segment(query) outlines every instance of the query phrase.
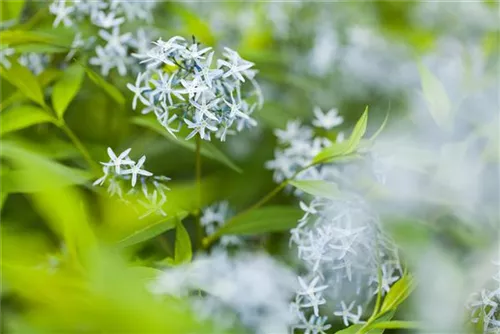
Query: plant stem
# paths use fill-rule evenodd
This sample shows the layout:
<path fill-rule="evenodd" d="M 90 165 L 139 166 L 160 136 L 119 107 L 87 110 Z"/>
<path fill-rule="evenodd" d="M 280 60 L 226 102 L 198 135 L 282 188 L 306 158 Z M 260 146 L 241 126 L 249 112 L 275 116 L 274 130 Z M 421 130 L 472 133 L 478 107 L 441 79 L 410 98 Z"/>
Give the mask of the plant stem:
<path fill-rule="evenodd" d="M 198 237 L 198 242 L 201 249 L 202 241 L 204 237 L 204 233 L 203 228 L 201 224 L 202 199 L 201 180 L 201 141 L 202 141 L 200 136 L 196 136 L 195 142 L 196 144 L 195 162 L 196 174 L 197 199 L 197 209 L 195 218 Z"/>
<path fill-rule="evenodd" d="M 225 229 L 229 227 L 239 218 L 260 207 L 266 203 L 279 193 L 283 188 L 285 188 L 289 181 L 293 180 L 298 174 L 307 169 L 315 165 L 314 162 L 303 167 L 298 170 L 289 178 L 285 180 L 267 194 L 257 202 L 247 209 L 234 216 L 227 221 L 225 225 L 214 233 L 203 240 L 203 247 L 207 248 L 221 236 Z"/>
<path fill-rule="evenodd" d="M 64 131 L 67 136 L 68 136 L 75 146 L 80 152 L 83 157 L 89 166 L 94 172 L 99 173 L 99 168 L 90 155 L 88 151 L 82 143 L 70 128 L 64 123 L 57 124 L 61 130 Z"/>

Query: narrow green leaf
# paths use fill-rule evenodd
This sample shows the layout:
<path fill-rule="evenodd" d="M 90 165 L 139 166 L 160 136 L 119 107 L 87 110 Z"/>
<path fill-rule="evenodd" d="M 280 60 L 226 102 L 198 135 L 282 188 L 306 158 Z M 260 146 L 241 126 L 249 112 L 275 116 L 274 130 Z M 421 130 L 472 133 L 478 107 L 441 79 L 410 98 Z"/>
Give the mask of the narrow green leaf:
<path fill-rule="evenodd" d="M 82 63 L 79 64 L 84 67 L 87 75 L 96 85 L 104 89 L 105 92 L 119 104 L 123 106 L 125 103 L 125 98 L 121 92 L 114 86 L 109 83 L 103 78 L 98 74 L 87 66 Z"/>
<path fill-rule="evenodd" d="M 0 4 L 0 21 L 4 22 L 13 20 L 17 22 L 20 15 L 25 4 L 25 0 L 19 0 L 15 1 L 2 1 Z"/>
<path fill-rule="evenodd" d="M 9 69 L 3 68 L 5 67 L 0 67 L 0 75 L 6 80 L 16 87 L 29 99 L 44 107 L 45 107 L 45 103 L 43 94 L 42 89 L 38 81 L 34 75 L 30 71 L 30 70 L 14 61 L 13 61 Z"/>
<path fill-rule="evenodd" d="M 180 220 L 177 220 L 176 226 L 175 253 L 175 258 L 174 260 L 175 264 L 180 264 L 190 262 L 192 258 L 192 250 L 191 241 L 189 235 L 187 231 Z"/>
<path fill-rule="evenodd" d="M 384 329 L 417 329 L 422 327 L 420 323 L 413 321 L 380 321 L 382 322 L 374 323 L 371 327 L 371 328 Z"/>
<path fill-rule="evenodd" d="M 195 150 L 195 145 L 193 141 L 189 141 L 182 139 L 176 139 L 163 128 L 154 118 L 148 117 L 132 117 L 132 123 L 141 126 L 148 128 L 163 136 L 168 140 L 177 145 L 187 149 L 194 152 Z M 204 141 L 201 148 L 201 154 L 206 157 L 212 159 L 221 163 L 241 174 L 242 170 L 235 164 L 222 152 L 215 146 L 212 143 Z"/>
<path fill-rule="evenodd" d="M 80 65 L 78 63 L 74 63 L 65 70 L 62 76 L 56 83 L 53 88 L 52 97 L 52 104 L 55 111 L 58 117 L 62 119 L 65 111 L 70 103 L 76 95 L 80 89 L 83 80 L 84 74 L 84 68 Z"/>
<path fill-rule="evenodd" d="M 296 226 L 297 222 L 302 217 L 302 211 L 296 207 L 286 206 L 268 206 L 251 211 L 233 220 L 228 224 L 222 227 L 218 232 L 223 235 L 227 234 L 248 235 L 287 230 Z"/>
<path fill-rule="evenodd" d="M 176 222 L 180 217 L 167 217 L 167 218 L 159 222 L 149 225 L 118 241 L 117 246 L 121 248 L 128 247 L 151 239 L 175 227 L 176 226 Z M 186 213 L 180 216 L 185 218 Z"/>
<path fill-rule="evenodd" d="M 347 328 L 340 330 L 334 333 L 337 334 L 357 334 L 358 332 L 363 326 L 362 324 L 354 324 Z"/>
<path fill-rule="evenodd" d="M 449 129 L 451 122 L 451 103 L 444 87 L 437 77 L 424 66 L 421 63 L 418 67 L 420 75 L 423 96 L 426 101 L 429 111 L 437 124 L 443 129 Z"/>
<path fill-rule="evenodd" d="M 348 140 L 340 143 L 333 143 L 329 146 L 325 148 L 313 158 L 313 163 L 318 163 L 327 162 L 332 159 L 341 156 L 350 154 L 354 152 L 357 148 L 360 142 L 366 131 L 368 118 L 368 107 L 366 107 L 365 111 L 357 122 Z"/>
<path fill-rule="evenodd" d="M 320 180 L 292 180 L 288 182 L 288 183 L 301 190 L 305 192 L 314 196 L 322 197 L 332 199 L 337 199 L 340 197 L 341 193 L 337 185 L 333 183 Z"/>
<path fill-rule="evenodd" d="M 381 312 L 385 312 L 387 311 L 396 309 L 404 300 L 406 300 L 415 287 L 413 278 L 409 275 L 404 275 L 401 279 L 396 282 L 391 288 L 389 292 L 384 299 L 381 309 Z"/>
<path fill-rule="evenodd" d="M 379 128 L 372 136 L 369 140 L 372 142 L 381 134 L 385 127 L 388 121 L 389 115 L 389 113 L 387 113 L 380 127 Z"/>
<path fill-rule="evenodd" d="M 55 161 L 49 159 L 37 153 L 29 151 L 20 144 L 12 140 L 2 140 L 2 150 L 0 150 L 0 156 L 10 161 L 14 168 L 9 172 L 9 176 L 3 182 L 10 192 L 32 193 L 71 185 L 77 185 L 86 183 L 90 178 L 90 174 L 85 171 L 65 166 Z"/>
<path fill-rule="evenodd" d="M 38 32 L 25 30 L 5 30 L 0 32 L 0 39 L 2 43 L 8 45 L 12 47 L 13 46 L 30 43 L 56 44 L 57 44 L 57 36 L 45 33 Z"/>
<path fill-rule="evenodd" d="M 4 135 L 7 133 L 18 130 L 37 124 L 56 121 L 55 119 L 42 109 L 38 107 L 31 105 L 21 105 L 9 109 L 5 111 L 0 114 L 0 135 Z"/>

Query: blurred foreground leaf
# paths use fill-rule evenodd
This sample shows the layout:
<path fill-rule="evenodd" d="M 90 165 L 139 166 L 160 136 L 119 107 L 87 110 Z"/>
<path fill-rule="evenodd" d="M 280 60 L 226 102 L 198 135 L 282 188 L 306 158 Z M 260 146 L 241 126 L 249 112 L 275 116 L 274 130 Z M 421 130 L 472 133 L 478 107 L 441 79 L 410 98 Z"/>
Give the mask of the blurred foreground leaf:
<path fill-rule="evenodd" d="M 51 122 L 55 121 L 54 117 L 50 115 L 44 110 L 38 107 L 31 105 L 19 105 L 21 106 L 16 106 L 5 111 L 0 114 L 0 136 L 10 132 L 18 130 L 37 124 Z"/>

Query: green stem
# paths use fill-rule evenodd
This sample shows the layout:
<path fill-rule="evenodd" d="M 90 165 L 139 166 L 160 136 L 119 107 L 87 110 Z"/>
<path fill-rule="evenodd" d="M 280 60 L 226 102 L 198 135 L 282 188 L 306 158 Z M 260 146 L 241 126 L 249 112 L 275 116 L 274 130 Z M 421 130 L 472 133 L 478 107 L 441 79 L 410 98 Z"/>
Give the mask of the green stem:
<path fill-rule="evenodd" d="M 316 164 L 312 163 L 296 171 L 290 178 L 285 180 L 267 194 L 257 202 L 247 209 L 234 216 L 227 221 L 225 225 L 214 233 L 203 240 L 203 247 L 207 248 L 221 236 L 225 229 L 226 229 L 233 225 L 235 221 L 242 216 L 243 216 L 260 207 L 266 203 L 279 193 L 283 188 L 285 188 L 289 181 L 293 180 L 299 173 L 315 165 Z"/>
<path fill-rule="evenodd" d="M 91 169 L 97 174 L 100 172 L 98 165 L 96 164 L 90 155 L 88 151 L 82 143 L 74 133 L 64 122 L 58 124 L 59 128 L 68 136 L 75 146 L 80 152 L 83 157 Z"/>
<path fill-rule="evenodd" d="M 196 222 L 196 226 L 198 235 L 198 240 L 200 248 L 201 248 L 204 235 L 203 227 L 201 224 L 202 201 L 201 172 L 202 171 L 201 166 L 201 142 L 202 140 L 200 136 L 196 136 L 195 143 L 196 141 L 196 154 L 195 159 L 196 176 L 197 198 L 197 209 L 195 218 Z"/>

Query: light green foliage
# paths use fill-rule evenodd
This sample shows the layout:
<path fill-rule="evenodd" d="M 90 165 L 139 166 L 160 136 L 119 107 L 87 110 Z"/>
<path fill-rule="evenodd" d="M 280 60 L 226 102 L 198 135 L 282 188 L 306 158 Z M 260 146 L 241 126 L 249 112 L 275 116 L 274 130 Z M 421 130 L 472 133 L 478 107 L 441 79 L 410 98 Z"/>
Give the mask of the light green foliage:
<path fill-rule="evenodd" d="M 5 111 L 0 114 L 0 135 L 4 135 L 10 132 L 26 128 L 33 125 L 55 121 L 55 119 L 44 110 L 39 107 L 31 105 L 19 105 L 21 106 L 16 106 Z"/>
<path fill-rule="evenodd" d="M 192 247 L 190 238 L 188 233 L 179 218 L 176 223 L 175 253 L 174 263 L 178 265 L 183 263 L 190 262 L 192 257 Z"/>
<path fill-rule="evenodd" d="M 9 82 L 17 88 L 26 97 L 41 106 L 46 107 L 43 94 L 42 89 L 38 81 L 34 75 L 25 67 L 21 65 L 14 61 L 9 69 L 5 69 L 4 67 L 0 67 L 0 76 Z"/>
<path fill-rule="evenodd" d="M 338 199 L 341 194 L 336 184 L 319 180 L 292 180 L 287 183 L 311 195 L 321 197 L 332 199 Z"/>
<path fill-rule="evenodd" d="M 76 95 L 80 89 L 84 76 L 85 70 L 80 64 L 76 63 L 69 66 L 64 72 L 62 76 L 55 84 L 53 88 L 52 97 L 52 104 L 58 118 L 62 118 L 68 106 L 72 100 Z"/>

